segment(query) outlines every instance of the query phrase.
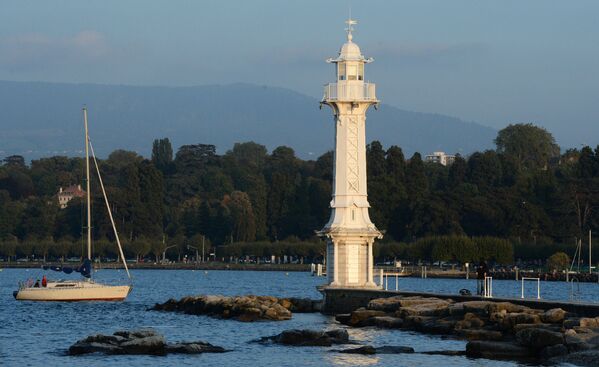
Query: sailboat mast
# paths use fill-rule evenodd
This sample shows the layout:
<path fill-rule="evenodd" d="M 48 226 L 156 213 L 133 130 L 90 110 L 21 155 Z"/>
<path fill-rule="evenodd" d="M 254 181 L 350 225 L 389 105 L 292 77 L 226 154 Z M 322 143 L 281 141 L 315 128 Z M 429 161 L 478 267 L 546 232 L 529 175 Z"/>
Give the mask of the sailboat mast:
<path fill-rule="evenodd" d="M 86 178 L 86 194 L 87 216 L 87 259 L 91 260 L 91 211 L 90 186 L 90 175 L 89 152 L 89 140 L 88 129 L 87 112 L 87 108 L 84 106 L 83 111 L 85 131 L 85 144 Z"/>

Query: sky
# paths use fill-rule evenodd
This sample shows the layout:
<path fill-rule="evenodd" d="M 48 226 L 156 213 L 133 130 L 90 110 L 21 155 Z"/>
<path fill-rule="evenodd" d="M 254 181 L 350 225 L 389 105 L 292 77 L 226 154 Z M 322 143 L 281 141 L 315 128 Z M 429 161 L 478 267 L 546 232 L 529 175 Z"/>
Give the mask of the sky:
<path fill-rule="evenodd" d="M 353 37 L 365 56 L 376 59 L 366 70 L 366 79 L 377 83 L 377 94 L 383 102 L 407 110 L 445 114 L 500 129 L 511 123 L 531 122 L 543 126 L 553 133 L 562 148 L 599 145 L 599 1 L 507 0 L 486 1 L 474 0 L 353 1 L 319 0 L 218 0 L 214 1 L 154 0 L 49 1 L 1 0 L 0 5 L 0 80 L 177 86 L 236 83 L 241 82 L 283 87 L 321 98 L 323 84 L 334 80 L 333 68 L 324 59 L 335 56 L 345 39 L 344 24 L 351 7 L 352 17 L 358 20 Z"/>

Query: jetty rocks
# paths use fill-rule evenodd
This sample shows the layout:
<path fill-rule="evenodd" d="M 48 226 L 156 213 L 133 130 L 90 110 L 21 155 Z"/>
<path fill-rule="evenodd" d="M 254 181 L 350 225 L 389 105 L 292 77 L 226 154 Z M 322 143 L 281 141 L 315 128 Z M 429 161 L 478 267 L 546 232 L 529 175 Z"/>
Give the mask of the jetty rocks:
<path fill-rule="evenodd" d="M 365 308 L 360 308 L 348 314 L 338 314 L 335 319 L 343 324 L 354 327 L 373 327 L 410 330 L 432 334 L 451 335 L 468 340 L 465 355 L 492 359 L 537 360 L 572 363 L 582 365 L 599 366 L 599 317 L 591 318 L 579 317 L 560 308 L 545 310 L 535 309 L 507 302 L 480 300 L 461 302 L 433 297 L 411 296 L 395 296 L 387 298 L 382 298 L 371 300 Z"/>
<path fill-rule="evenodd" d="M 111 335 L 93 335 L 78 341 L 69 348 L 68 355 L 81 355 L 93 353 L 100 353 L 114 355 L 165 355 L 171 353 L 196 354 L 207 353 L 219 353 L 228 352 L 224 348 L 200 341 L 192 342 L 183 342 L 170 344 L 166 343 L 165 337 L 151 329 L 143 329 L 145 330 L 125 331 L 118 331 Z"/>
<path fill-rule="evenodd" d="M 293 329 L 291 330 L 286 330 L 277 335 L 265 337 L 254 341 L 264 344 L 272 343 L 290 346 L 330 346 L 334 344 L 349 344 L 349 335 L 346 329 L 338 329 L 326 331 L 322 331 L 305 329 Z"/>
<path fill-rule="evenodd" d="M 257 296 L 253 295 L 239 296 L 200 295 L 185 297 L 179 300 L 171 299 L 162 304 L 157 304 L 149 310 L 161 311 L 182 312 L 187 314 L 202 315 L 206 315 L 219 318 L 229 319 L 233 319 L 244 322 L 261 321 L 278 321 L 289 320 L 292 316 L 292 312 L 314 312 L 319 311 L 320 302 L 308 299 L 296 298 L 279 298 L 268 296 Z"/>

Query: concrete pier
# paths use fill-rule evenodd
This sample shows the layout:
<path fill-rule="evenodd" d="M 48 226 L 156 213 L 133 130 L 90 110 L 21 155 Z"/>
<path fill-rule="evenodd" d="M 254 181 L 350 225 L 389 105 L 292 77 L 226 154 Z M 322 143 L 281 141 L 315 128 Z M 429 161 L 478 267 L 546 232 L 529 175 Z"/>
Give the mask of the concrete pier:
<path fill-rule="evenodd" d="M 451 299 L 457 302 L 474 301 L 480 300 L 498 302 L 508 302 L 533 308 L 546 310 L 556 308 L 561 308 L 566 311 L 574 313 L 584 317 L 595 317 L 599 316 L 599 303 L 588 303 L 546 300 L 495 297 L 491 298 L 484 298 L 480 296 L 464 296 L 460 295 L 402 291 L 388 291 L 377 289 L 361 289 L 339 288 L 330 288 L 324 287 L 319 289 L 324 296 L 322 312 L 326 314 L 330 314 L 349 313 L 361 307 L 366 307 L 369 301 L 378 298 L 385 298 L 399 295 L 404 296 L 436 297 L 442 299 Z"/>

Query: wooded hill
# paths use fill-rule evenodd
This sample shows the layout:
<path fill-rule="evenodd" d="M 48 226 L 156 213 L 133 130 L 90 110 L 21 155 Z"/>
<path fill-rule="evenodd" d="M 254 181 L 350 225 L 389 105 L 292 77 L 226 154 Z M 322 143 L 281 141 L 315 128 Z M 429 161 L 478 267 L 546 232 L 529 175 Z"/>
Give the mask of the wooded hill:
<path fill-rule="evenodd" d="M 531 125 L 511 125 L 499 132 L 496 140 L 497 148 L 458 158 L 451 166 L 423 162 L 418 152 L 407 159 L 399 146 L 384 147 L 376 140 L 367 146 L 368 187 L 371 218 L 378 227 L 386 232 L 383 242 L 413 242 L 426 236 L 441 235 L 490 236 L 507 239 L 512 243 L 539 246 L 554 243 L 572 243 L 598 225 L 599 185 L 599 149 L 570 150 L 561 154 L 551 135 L 546 131 Z M 130 252 L 140 256 L 153 252 L 161 253 L 165 245 L 177 244 L 182 249 L 185 243 L 197 243 L 203 234 L 212 245 L 258 241 L 291 243 L 301 240 L 318 242 L 313 234 L 328 221 L 331 192 L 333 154 L 329 151 L 315 160 L 300 160 L 289 147 L 281 146 L 269 153 L 264 146 L 251 142 L 235 144 L 226 154 L 218 155 L 214 145 L 183 145 L 175 154 L 168 139 L 160 139 L 153 142 L 152 159 L 146 159 L 132 152 L 117 150 L 99 163 L 120 232 Z M 61 247 L 60 253 L 69 255 L 78 252 L 82 229 L 82 206 L 79 199 L 73 199 L 66 209 L 59 209 L 56 197 L 59 188 L 83 182 L 83 159 L 56 156 L 32 161 L 31 165 L 26 165 L 21 157 L 10 157 L 0 168 L 0 243 L 12 254 L 47 254 L 51 246 Z M 93 233 L 98 251 L 109 247 L 112 235 L 98 185 L 93 185 Z"/>

